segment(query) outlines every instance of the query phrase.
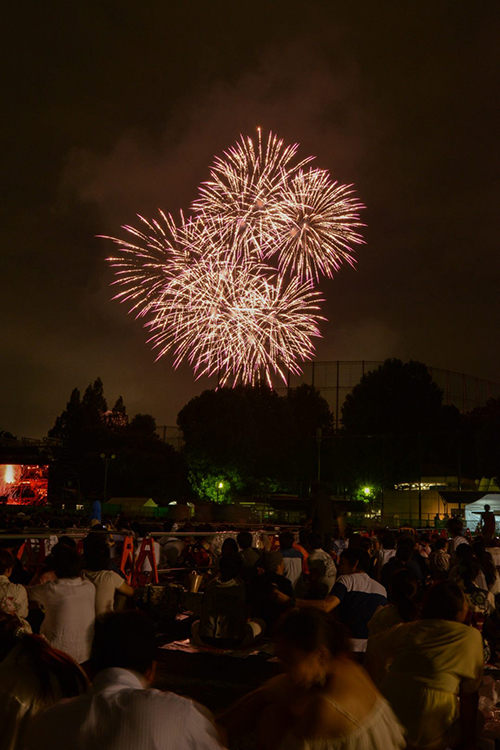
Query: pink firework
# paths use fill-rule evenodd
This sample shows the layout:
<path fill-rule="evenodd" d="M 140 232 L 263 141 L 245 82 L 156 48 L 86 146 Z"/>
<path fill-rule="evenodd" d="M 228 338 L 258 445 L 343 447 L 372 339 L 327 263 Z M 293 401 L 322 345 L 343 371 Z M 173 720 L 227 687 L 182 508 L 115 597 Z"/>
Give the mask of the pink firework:
<path fill-rule="evenodd" d="M 310 169 L 305 172 L 301 169 L 290 179 L 283 182 L 273 209 L 273 222 L 276 232 L 276 244 L 266 254 L 266 259 L 276 254 L 280 273 L 297 275 L 301 278 L 319 280 L 321 276 L 333 277 L 344 261 L 354 265 L 353 246 L 364 242 L 357 230 L 361 225 L 358 211 L 364 207 L 354 196 L 352 186 L 336 184 L 325 170 Z"/>
<path fill-rule="evenodd" d="M 200 196 L 193 204 L 193 208 L 198 215 L 222 225 L 232 235 L 246 235 L 253 241 L 256 251 L 261 253 L 275 241 L 276 234 L 272 221 L 273 214 L 270 210 L 283 183 L 315 157 L 308 157 L 294 166 L 292 163 L 297 153 L 298 144 L 287 146 L 274 134 L 270 132 L 266 144 L 262 143 L 261 132 L 259 128 L 257 144 L 250 138 L 241 136 L 239 141 L 224 153 L 224 158 L 216 158 L 210 172 L 211 178 L 200 186 Z"/>
<path fill-rule="evenodd" d="M 152 335 L 149 341 L 159 350 L 158 359 L 173 348 L 176 368 L 185 358 L 189 361 L 198 377 L 219 374 L 220 384 L 243 382 L 254 384 L 263 380 L 271 385 L 273 373 L 286 380 L 286 370 L 301 372 L 297 362 L 309 359 L 315 351 L 311 339 L 320 335 L 318 323 L 322 318 L 319 313 L 320 294 L 308 284 L 301 284 L 296 278 L 288 283 L 269 276 L 271 270 L 261 265 L 235 264 L 223 259 L 206 257 L 187 267 L 169 286 L 168 305 L 163 305 L 149 324 Z"/>
<path fill-rule="evenodd" d="M 210 180 L 200 187 L 200 196 L 193 206 L 195 215 L 187 220 L 181 212 L 179 222 L 161 211 L 158 221 L 141 218 L 141 229 L 126 225 L 127 240 L 110 237 L 119 251 L 108 259 L 117 274 L 116 284 L 122 287 L 114 298 L 128 305 L 136 317 L 146 317 L 152 346 L 158 350 L 158 358 L 173 351 L 175 367 L 187 360 L 198 377 L 218 374 L 220 384 L 268 382 L 270 386 L 274 375 L 286 380 L 287 372 L 300 373 L 300 364 L 314 356 L 313 339 L 319 336 L 321 294 L 313 287 L 322 275 L 332 277 L 343 261 L 354 264 L 353 245 L 362 242 L 358 212 L 363 207 L 355 197 L 351 187 L 335 183 L 323 169 L 304 168 L 313 156 L 294 164 L 298 145 L 287 146 L 271 132 L 264 145 L 259 131 L 257 143 L 244 137 L 213 164 Z"/>

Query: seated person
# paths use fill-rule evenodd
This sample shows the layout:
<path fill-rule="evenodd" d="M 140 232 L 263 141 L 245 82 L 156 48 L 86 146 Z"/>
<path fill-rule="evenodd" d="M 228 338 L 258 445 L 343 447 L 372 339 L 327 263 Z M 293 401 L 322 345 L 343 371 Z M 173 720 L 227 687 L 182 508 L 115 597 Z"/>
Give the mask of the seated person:
<path fill-rule="evenodd" d="M 260 555 L 258 550 L 252 547 L 252 534 L 248 531 L 240 531 L 237 536 L 237 542 L 240 548 L 239 554 L 243 561 L 245 567 L 253 568 L 260 558 Z"/>
<path fill-rule="evenodd" d="M 281 615 L 289 608 L 289 604 L 283 604 L 277 601 L 275 592 L 279 590 L 287 599 L 293 597 L 293 588 L 289 579 L 284 576 L 284 566 L 282 554 L 276 551 L 263 552 L 258 570 L 258 574 L 251 583 L 250 588 L 251 593 L 252 613 L 253 617 L 263 620 L 266 624 L 267 631 L 271 631 Z"/>
<path fill-rule="evenodd" d="M 62 547 L 54 561 L 54 566 L 57 580 L 34 586 L 28 587 L 28 598 L 30 602 L 35 602 L 43 607 L 45 615 L 40 631 L 52 646 L 70 655 L 79 663 L 87 661 L 90 656 L 95 617 L 95 586 L 89 581 L 81 578 L 82 560 L 75 550 Z"/>
<path fill-rule="evenodd" d="M 245 585 L 240 577 L 243 569 L 243 562 L 239 556 L 222 555 L 219 562 L 220 577 L 210 582 L 207 587 L 202 602 L 202 610 L 200 620 L 192 624 L 192 634 L 194 642 L 221 648 L 236 648 L 249 645 L 264 629 L 264 624 L 256 621 L 248 621 L 248 609 Z"/>
<path fill-rule="evenodd" d="M 154 677 L 156 645 L 153 626 L 145 616 L 137 611 L 106 614 L 98 620 L 92 652 L 91 668 L 95 675 L 92 687 L 82 696 L 61 702 L 46 711 L 32 723 L 24 750 L 67 750 L 73 748 L 80 750 L 123 750 L 145 748 L 168 750 L 221 750 L 222 746 L 208 712 L 196 706 L 192 701 L 174 694 L 148 688 Z"/>
<path fill-rule="evenodd" d="M 3 750 L 23 750 L 25 746 L 26 732 L 33 717 L 61 699 L 79 695 L 87 689 L 88 681 L 83 671 L 69 656 L 52 648 L 44 638 L 31 634 L 30 630 L 25 630 L 25 623 L 15 615 L 0 613 L 0 725 L 2 729 L 0 743 Z"/>
<path fill-rule="evenodd" d="M 10 552 L 14 559 L 14 567 L 10 579 L 10 583 L 20 584 L 25 586 L 29 584 L 32 578 L 32 574 L 25 569 L 21 561 L 18 557 L 18 554 L 24 542 L 18 539 L 4 540 L 0 538 L 0 542 L 1 548 Z M 23 532 L 22 528 L 12 527 L 9 530 L 9 534 L 17 534 L 21 535 Z"/>
<path fill-rule="evenodd" d="M 15 614 L 22 618 L 26 618 L 28 614 L 28 599 L 26 589 L 23 585 L 9 582 L 14 568 L 15 562 L 13 555 L 7 550 L 0 549 L 0 609 L 10 614 Z"/>
<path fill-rule="evenodd" d="M 413 571 L 403 568 L 395 572 L 388 586 L 388 604 L 378 608 L 368 623 L 368 630 L 369 634 L 368 645 L 370 645 L 370 637 L 397 624 L 416 620 L 419 614 L 417 603 L 420 587 L 419 582 Z"/>
<path fill-rule="evenodd" d="M 418 580 L 423 582 L 424 579 L 420 565 L 415 561 L 413 547 L 404 539 L 397 547 L 395 556 L 389 559 L 382 569 L 380 579 L 381 584 L 387 589 L 394 574 L 400 570 L 406 569 L 410 571 L 416 576 Z"/>
<path fill-rule="evenodd" d="M 171 567 L 176 567 L 177 560 L 184 550 L 185 544 L 183 539 L 175 536 L 172 532 L 173 522 L 172 520 L 167 520 L 163 525 L 163 530 L 169 534 L 169 536 L 164 536 L 160 538 L 161 554 L 161 564 Z"/>
<path fill-rule="evenodd" d="M 347 625 L 351 635 L 351 647 L 353 651 L 361 654 L 366 651 L 368 635 L 368 624 L 378 607 L 387 604 L 387 591 L 382 585 L 370 578 L 366 572 L 369 566 L 370 559 L 368 553 L 363 549 L 350 547 L 341 554 L 339 569 L 339 576 L 329 595 L 324 600 L 292 599 L 291 603 L 300 608 L 309 607 L 316 607 L 328 612 L 336 608 L 336 614 L 340 621 Z M 277 591 L 275 595 L 278 601 L 287 603 L 288 597 Z"/>
<path fill-rule="evenodd" d="M 280 551 L 283 558 L 284 568 L 284 574 L 291 582 L 294 589 L 299 585 L 302 577 L 303 554 L 293 547 L 294 541 L 294 534 L 289 531 L 283 531 L 279 536 Z"/>
<path fill-rule="evenodd" d="M 406 745 L 401 727 L 390 707 L 375 687 L 361 666 L 350 657 L 348 638 L 344 628 L 331 616 L 311 608 L 302 612 L 293 610 L 275 630 L 276 653 L 285 672 L 244 697 L 219 717 L 219 723 L 226 729 L 231 743 L 239 738 L 253 732 L 254 742 L 244 747 L 257 747 L 261 750 L 286 750 L 402 750 Z"/>
<path fill-rule="evenodd" d="M 450 556 L 448 553 L 448 539 L 441 537 L 435 541 L 435 550 L 431 554 L 429 560 L 431 577 L 434 582 L 447 579 L 450 567 Z"/>
<path fill-rule="evenodd" d="M 84 577 L 92 582 L 96 588 L 95 611 L 96 616 L 114 610 L 115 597 L 117 593 L 127 597 L 133 597 L 134 590 L 122 577 L 112 570 L 109 570 L 110 558 L 110 549 L 106 541 L 105 535 L 101 533 L 90 533 L 84 540 L 84 558 L 85 564 Z"/>
<path fill-rule="evenodd" d="M 297 550 L 301 553 L 303 557 L 302 566 L 302 571 L 305 575 L 309 575 L 309 569 L 307 564 L 307 560 L 310 552 L 309 545 L 309 536 L 310 534 L 309 529 L 303 528 L 298 531 L 298 542 L 293 542 L 293 548 Z"/>
<path fill-rule="evenodd" d="M 374 680 L 380 683 L 381 691 L 406 729 L 408 746 L 412 748 L 439 750 L 449 747 L 457 747 L 462 733 L 463 747 L 475 747 L 474 740 L 477 709 L 477 692 L 483 676 L 483 647 L 480 633 L 474 628 L 464 624 L 469 610 L 467 600 L 459 586 L 449 582 L 440 582 L 430 588 L 423 606 L 423 619 L 398 625 L 371 637 L 366 665 Z"/>
<path fill-rule="evenodd" d="M 309 595 L 313 598 L 321 599 L 328 595 L 336 581 L 337 573 L 337 569 L 331 556 L 322 549 L 321 540 L 321 534 L 314 532 L 309 535 L 309 546 L 311 551 L 308 557 L 308 566 L 310 574 L 309 589 Z"/>

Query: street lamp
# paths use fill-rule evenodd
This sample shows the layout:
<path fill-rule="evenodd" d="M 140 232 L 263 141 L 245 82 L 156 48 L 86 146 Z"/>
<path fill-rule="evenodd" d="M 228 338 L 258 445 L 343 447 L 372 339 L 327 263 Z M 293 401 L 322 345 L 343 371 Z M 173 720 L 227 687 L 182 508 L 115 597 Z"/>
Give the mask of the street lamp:
<path fill-rule="evenodd" d="M 224 485 L 223 482 L 218 482 L 217 485 L 217 503 L 219 503 L 219 490 L 223 489 Z"/>
<path fill-rule="evenodd" d="M 107 456 L 105 453 L 101 453 L 100 456 L 103 459 L 105 467 L 104 470 L 104 487 L 103 491 L 104 501 L 106 503 L 107 493 L 108 467 L 111 460 L 116 458 L 115 453 Z"/>

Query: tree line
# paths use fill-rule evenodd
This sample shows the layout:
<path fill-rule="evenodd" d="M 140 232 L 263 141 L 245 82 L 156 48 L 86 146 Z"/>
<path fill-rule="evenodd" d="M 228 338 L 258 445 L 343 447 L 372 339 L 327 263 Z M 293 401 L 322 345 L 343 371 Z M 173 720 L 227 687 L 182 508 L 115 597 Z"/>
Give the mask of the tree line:
<path fill-rule="evenodd" d="M 500 477 L 500 399 L 492 399 L 485 405 L 465 414 L 443 403 L 443 391 L 436 385 L 423 362 L 388 359 L 374 371 L 366 373 L 345 400 L 342 409 L 342 428 L 337 431 L 327 402 L 314 387 L 304 384 L 281 395 L 264 385 L 207 390 L 189 401 L 178 414 L 177 422 L 184 440 L 180 452 L 158 438 L 154 416 L 139 413 L 130 418 L 121 395 L 110 409 L 99 377 L 82 394 L 76 387 L 48 435 L 60 439 L 61 445 L 52 470 L 52 491 L 59 497 L 71 493 L 90 498 L 103 496 L 106 461 L 107 465 L 107 497 L 141 496 L 152 497 L 161 504 L 199 499 L 225 503 L 241 497 L 263 497 L 273 493 L 307 494 L 311 483 L 320 479 L 331 493 L 355 497 L 363 485 L 387 490 L 399 482 L 416 481 L 423 476 Z"/>

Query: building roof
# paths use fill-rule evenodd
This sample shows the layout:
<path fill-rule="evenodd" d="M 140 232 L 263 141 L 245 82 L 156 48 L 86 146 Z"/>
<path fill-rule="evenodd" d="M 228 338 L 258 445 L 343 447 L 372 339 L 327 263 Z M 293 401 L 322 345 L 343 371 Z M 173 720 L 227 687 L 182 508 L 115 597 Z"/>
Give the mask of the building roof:
<path fill-rule="evenodd" d="M 152 498 L 142 497 L 114 497 L 109 500 L 110 504 L 120 505 L 127 508 L 158 507 Z"/>

